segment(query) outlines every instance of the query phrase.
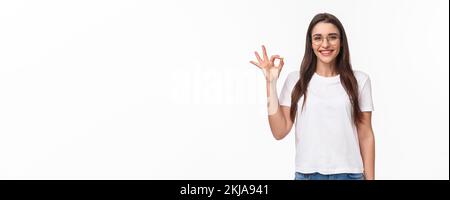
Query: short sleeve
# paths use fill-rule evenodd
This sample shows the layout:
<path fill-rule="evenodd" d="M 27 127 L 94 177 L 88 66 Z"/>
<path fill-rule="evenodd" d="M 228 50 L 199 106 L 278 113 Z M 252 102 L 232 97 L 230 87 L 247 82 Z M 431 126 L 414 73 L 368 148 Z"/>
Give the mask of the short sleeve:
<path fill-rule="evenodd" d="M 369 77 L 368 76 L 362 87 L 360 91 L 359 98 L 359 102 L 360 108 L 362 112 L 367 112 L 374 111 L 374 109 L 372 95 L 371 81 Z"/>
<path fill-rule="evenodd" d="M 282 107 L 283 106 L 291 107 L 291 97 L 292 91 L 299 78 L 299 73 L 298 71 L 294 71 L 289 74 L 286 79 L 280 94 L 279 103 Z"/>

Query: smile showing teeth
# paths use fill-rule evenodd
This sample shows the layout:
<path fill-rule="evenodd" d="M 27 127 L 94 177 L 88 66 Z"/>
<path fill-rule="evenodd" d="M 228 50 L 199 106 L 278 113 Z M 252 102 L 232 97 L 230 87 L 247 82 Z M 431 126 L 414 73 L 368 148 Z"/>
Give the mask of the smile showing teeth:
<path fill-rule="evenodd" d="M 323 51 L 319 51 L 322 55 L 327 56 L 332 55 L 330 54 L 334 51 L 332 50 L 321 50 Z"/>

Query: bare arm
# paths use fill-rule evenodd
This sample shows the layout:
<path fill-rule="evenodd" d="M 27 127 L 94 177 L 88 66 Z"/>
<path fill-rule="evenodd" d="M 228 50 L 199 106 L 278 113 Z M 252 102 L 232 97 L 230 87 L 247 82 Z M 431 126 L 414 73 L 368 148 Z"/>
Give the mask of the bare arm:
<path fill-rule="evenodd" d="M 263 60 L 256 51 L 255 55 L 258 61 L 259 62 L 251 61 L 249 62 L 253 64 L 260 68 L 263 72 L 265 76 L 266 80 L 267 94 L 267 98 L 268 118 L 272 133 L 275 139 L 280 140 L 284 138 L 290 131 L 292 127 L 293 123 L 290 119 L 289 115 L 290 107 L 282 106 L 279 105 L 276 87 L 278 78 L 282 68 L 284 64 L 283 58 L 278 55 L 273 55 L 269 60 L 266 50 L 264 46 L 262 46 L 263 52 Z M 280 62 L 278 66 L 274 66 L 275 59 L 280 59 Z"/>
<path fill-rule="evenodd" d="M 280 106 L 281 109 L 276 113 L 268 116 L 271 129 L 273 135 L 275 139 L 280 140 L 284 138 L 290 131 L 293 125 L 293 123 L 290 119 L 290 107 L 284 106 Z"/>
<path fill-rule="evenodd" d="M 362 115 L 362 121 L 358 126 L 358 135 L 360 147 L 360 149 L 363 161 L 364 167 L 364 173 L 366 180 L 374 180 L 375 176 L 375 142 L 371 121 L 371 112 L 363 112 Z"/>

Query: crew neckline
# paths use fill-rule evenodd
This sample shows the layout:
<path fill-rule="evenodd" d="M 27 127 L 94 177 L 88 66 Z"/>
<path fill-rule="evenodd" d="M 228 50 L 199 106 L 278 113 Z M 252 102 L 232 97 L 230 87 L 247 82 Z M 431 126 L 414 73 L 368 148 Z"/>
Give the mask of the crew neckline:
<path fill-rule="evenodd" d="M 320 80 L 323 81 L 329 82 L 333 82 L 340 81 L 340 74 L 336 74 L 338 75 L 328 77 L 320 75 L 316 72 L 314 72 L 314 77 L 315 77 Z"/>
<path fill-rule="evenodd" d="M 337 78 L 335 77 L 339 78 L 340 74 L 338 74 L 334 76 L 323 76 L 319 74 L 316 72 L 314 72 L 315 75 L 321 78 L 328 79 Z"/>

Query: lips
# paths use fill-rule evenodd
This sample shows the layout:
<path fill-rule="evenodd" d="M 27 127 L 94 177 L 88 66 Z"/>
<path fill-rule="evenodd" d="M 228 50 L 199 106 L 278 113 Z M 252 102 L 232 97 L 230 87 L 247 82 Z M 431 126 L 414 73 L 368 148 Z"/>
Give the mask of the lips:
<path fill-rule="evenodd" d="M 320 50 L 319 53 L 324 56 L 330 56 L 333 52 L 335 50 Z"/>

